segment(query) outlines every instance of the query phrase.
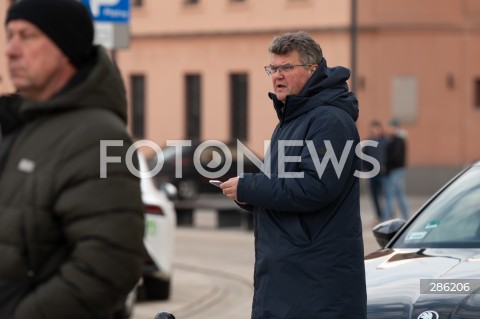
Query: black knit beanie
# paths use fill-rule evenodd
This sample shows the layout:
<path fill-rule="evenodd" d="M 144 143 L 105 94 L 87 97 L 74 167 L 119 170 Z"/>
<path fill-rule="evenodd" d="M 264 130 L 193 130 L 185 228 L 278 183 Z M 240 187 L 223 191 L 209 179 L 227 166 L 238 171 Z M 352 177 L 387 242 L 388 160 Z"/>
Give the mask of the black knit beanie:
<path fill-rule="evenodd" d="M 35 25 L 52 40 L 77 68 L 83 65 L 91 57 L 93 50 L 94 29 L 92 19 L 88 10 L 83 4 L 76 0 L 21 0 L 10 7 L 6 16 L 5 24 L 12 20 L 21 19 L 25 20 Z"/>

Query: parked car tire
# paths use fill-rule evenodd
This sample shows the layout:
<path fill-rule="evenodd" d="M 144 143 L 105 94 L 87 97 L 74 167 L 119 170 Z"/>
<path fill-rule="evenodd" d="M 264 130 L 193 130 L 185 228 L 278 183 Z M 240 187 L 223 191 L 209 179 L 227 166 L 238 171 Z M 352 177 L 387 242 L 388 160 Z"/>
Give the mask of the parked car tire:
<path fill-rule="evenodd" d="M 154 275 L 145 275 L 143 278 L 143 285 L 139 287 L 142 291 L 139 294 L 139 299 L 148 300 L 152 301 L 153 300 L 167 300 L 170 296 L 170 287 L 171 283 L 170 279 L 165 279 L 159 278 Z"/>

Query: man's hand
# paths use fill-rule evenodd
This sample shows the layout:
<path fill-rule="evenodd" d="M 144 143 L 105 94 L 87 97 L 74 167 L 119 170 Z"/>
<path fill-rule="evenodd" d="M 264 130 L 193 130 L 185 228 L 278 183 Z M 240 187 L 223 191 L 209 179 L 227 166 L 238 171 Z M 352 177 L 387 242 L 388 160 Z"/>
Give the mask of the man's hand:
<path fill-rule="evenodd" d="M 222 190 L 224 195 L 240 204 L 241 205 L 247 205 L 248 203 L 243 202 L 239 202 L 237 199 L 237 190 L 239 178 L 238 176 L 236 177 L 230 178 L 230 179 L 220 185 L 220 187 Z"/>

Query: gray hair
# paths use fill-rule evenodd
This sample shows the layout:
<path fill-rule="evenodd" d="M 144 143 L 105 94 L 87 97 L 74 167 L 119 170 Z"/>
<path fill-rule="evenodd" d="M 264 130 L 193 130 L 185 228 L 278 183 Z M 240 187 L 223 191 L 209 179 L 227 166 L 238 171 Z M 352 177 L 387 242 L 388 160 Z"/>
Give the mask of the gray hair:
<path fill-rule="evenodd" d="M 288 54 L 293 51 L 298 51 L 300 56 L 301 63 L 306 64 L 318 64 L 322 61 L 323 55 L 322 50 L 320 46 L 307 32 L 303 31 L 297 31 L 299 32 L 285 33 L 281 34 L 275 37 L 272 42 L 269 48 L 269 52 L 273 54 L 282 55 Z"/>

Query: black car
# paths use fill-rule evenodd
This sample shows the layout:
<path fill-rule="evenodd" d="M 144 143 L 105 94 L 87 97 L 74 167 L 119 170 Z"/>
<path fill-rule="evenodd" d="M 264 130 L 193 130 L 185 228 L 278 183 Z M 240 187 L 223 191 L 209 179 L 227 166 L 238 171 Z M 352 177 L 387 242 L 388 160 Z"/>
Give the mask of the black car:
<path fill-rule="evenodd" d="M 259 168 L 251 159 L 240 154 L 246 150 L 241 150 L 236 142 L 226 143 L 211 140 L 213 141 L 193 142 L 191 146 L 180 147 L 170 146 L 162 148 L 162 152 L 164 157 L 163 166 L 159 173 L 155 177 L 159 187 L 165 182 L 170 183 L 176 186 L 179 200 L 193 200 L 203 193 L 219 193 L 219 189 L 208 182 L 211 180 L 216 180 L 225 181 L 232 177 L 238 176 L 241 172 L 250 173 L 260 172 Z M 155 156 L 149 160 L 150 167 L 154 167 L 158 163 L 159 157 Z M 262 159 L 258 155 L 252 154 L 261 161 Z M 177 176 L 181 170 L 181 177 Z M 239 160 L 241 165 L 239 170 Z"/>
<path fill-rule="evenodd" d="M 403 319 L 467 319 L 480 318 L 480 161 L 459 174 L 438 192 L 407 222 L 398 219 L 387 221 L 376 226 L 373 231 L 376 239 L 383 248 L 365 257 L 368 300 L 368 319 L 384 319 L 388 318 Z"/>

